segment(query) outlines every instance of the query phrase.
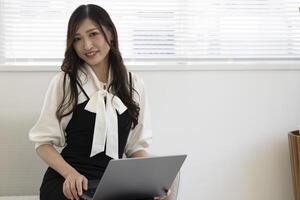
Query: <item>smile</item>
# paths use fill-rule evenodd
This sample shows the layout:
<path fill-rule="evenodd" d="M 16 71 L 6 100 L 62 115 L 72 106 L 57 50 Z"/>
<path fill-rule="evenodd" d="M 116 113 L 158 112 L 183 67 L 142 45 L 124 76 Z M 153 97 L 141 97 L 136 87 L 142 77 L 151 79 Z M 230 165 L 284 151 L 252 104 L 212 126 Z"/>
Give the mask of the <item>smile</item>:
<path fill-rule="evenodd" d="M 88 57 L 92 57 L 99 51 L 94 51 L 90 52 L 83 54 Z"/>

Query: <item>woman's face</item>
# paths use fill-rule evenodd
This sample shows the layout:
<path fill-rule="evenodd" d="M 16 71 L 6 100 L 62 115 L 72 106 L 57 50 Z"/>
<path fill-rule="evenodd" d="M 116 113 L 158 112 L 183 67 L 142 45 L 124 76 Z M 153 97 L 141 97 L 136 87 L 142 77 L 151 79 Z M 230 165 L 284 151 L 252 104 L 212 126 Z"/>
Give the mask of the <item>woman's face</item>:
<path fill-rule="evenodd" d="M 110 49 L 110 47 L 108 43 L 107 43 L 103 34 L 94 24 L 93 21 L 88 18 L 81 23 L 81 24 L 75 35 L 73 46 L 78 56 L 88 64 L 91 66 L 95 67 L 108 64 L 108 53 Z M 111 41 L 111 34 L 103 25 L 102 27 L 109 41 Z"/>

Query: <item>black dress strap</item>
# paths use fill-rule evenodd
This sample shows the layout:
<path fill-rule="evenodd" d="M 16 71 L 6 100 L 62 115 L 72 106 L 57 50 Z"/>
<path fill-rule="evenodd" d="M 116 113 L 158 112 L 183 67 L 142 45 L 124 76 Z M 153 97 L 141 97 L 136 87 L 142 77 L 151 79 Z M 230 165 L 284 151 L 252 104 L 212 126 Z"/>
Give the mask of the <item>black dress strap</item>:
<path fill-rule="evenodd" d="M 88 99 L 89 101 L 90 98 L 89 97 L 81 85 L 78 81 L 77 79 L 76 81 L 77 83 L 80 88 L 85 95 Z"/>

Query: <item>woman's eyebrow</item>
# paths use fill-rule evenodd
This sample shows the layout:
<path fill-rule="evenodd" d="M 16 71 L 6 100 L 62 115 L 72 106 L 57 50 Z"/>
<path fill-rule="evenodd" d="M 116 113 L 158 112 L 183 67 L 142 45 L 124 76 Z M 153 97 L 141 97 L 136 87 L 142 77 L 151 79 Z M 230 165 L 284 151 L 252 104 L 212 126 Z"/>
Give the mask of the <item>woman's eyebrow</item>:
<path fill-rule="evenodd" d="M 92 28 L 88 30 L 87 29 L 86 33 L 96 30 L 99 30 L 96 28 Z M 75 36 L 80 35 L 80 33 L 76 33 Z"/>

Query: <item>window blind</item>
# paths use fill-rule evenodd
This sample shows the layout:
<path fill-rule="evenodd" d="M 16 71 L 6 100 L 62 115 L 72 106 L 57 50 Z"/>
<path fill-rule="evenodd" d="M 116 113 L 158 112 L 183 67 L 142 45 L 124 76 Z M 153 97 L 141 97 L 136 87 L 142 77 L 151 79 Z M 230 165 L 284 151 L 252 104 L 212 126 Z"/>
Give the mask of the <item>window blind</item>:
<path fill-rule="evenodd" d="M 192 61 L 197 62 L 215 60 L 298 60 L 300 55 L 300 16 L 299 11 L 300 1 L 292 0 L 209 0 L 205 1 L 191 0 L 160 0 L 144 1 L 132 0 L 120 1 L 112 0 L 108 1 L 102 0 L 93 1 L 73 0 L 56 1 L 52 0 L 45 1 L 31 0 L 0 0 L 0 64 L 40 64 L 51 63 L 60 64 L 64 54 L 68 19 L 75 8 L 82 4 L 93 3 L 101 6 L 107 10 L 114 22 L 118 31 L 122 56 L 126 62 L 138 63 L 140 62 L 162 64 L 166 61 L 176 64 L 186 61 Z"/>

